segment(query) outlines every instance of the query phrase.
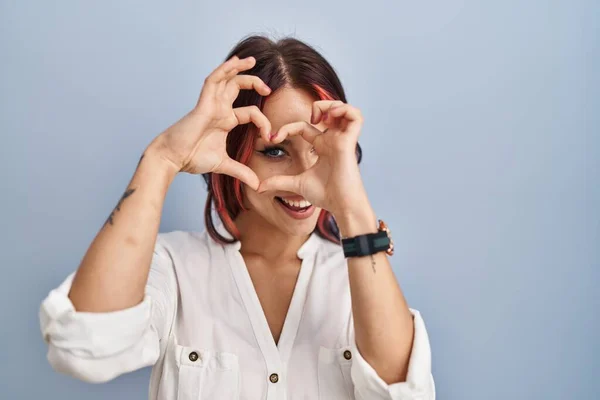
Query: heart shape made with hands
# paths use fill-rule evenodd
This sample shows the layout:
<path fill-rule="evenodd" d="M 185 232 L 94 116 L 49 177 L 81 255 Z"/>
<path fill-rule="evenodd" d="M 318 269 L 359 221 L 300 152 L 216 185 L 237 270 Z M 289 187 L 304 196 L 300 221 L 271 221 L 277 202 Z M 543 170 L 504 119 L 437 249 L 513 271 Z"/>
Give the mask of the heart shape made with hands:
<path fill-rule="evenodd" d="M 299 135 L 314 146 L 315 151 L 319 157 L 316 163 L 312 167 L 297 175 L 279 175 L 268 178 L 260 183 L 257 192 L 262 193 L 269 191 L 286 191 L 298 194 L 316 206 L 331 211 L 337 209 L 341 209 L 357 195 L 357 190 L 364 190 L 359 171 L 356 155 L 356 146 L 363 122 L 362 114 L 357 108 L 338 100 L 322 100 L 313 102 L 311 124 L 304 121 L 295 122 L 284 125 L 274 134 L 270 138 L 270 143 L 280 143 L 288 137 Z M 326 127 L 325 131 L 321 131 L 312 125 L 323 121 Z"/>

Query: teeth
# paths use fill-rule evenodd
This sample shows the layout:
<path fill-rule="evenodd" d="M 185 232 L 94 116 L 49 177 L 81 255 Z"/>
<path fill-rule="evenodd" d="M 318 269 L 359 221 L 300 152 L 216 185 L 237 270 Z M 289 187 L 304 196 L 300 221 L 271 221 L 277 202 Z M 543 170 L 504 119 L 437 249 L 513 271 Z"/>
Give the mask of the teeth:
<path fill-rule="evenodd" d="M 305 200 L 298 201 L 294 201 L 288 200 L 284 198 L 281 198 L 284 202 L 294 207 L 299 208 L 305 208 L 311 206 L 311 203 Z"/>

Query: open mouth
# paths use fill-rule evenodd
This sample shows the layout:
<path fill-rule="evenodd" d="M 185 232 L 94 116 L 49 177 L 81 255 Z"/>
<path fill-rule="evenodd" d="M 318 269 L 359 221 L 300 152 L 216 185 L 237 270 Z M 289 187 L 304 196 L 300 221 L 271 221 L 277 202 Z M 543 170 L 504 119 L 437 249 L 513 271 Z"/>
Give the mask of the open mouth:
<path fill-rule="evenodd" d="M 289 200 L 279 197 L 275 197 L 279 203 L 280 203 L 286 208 L 292 211 L 297 212 L 301 212 L 299 213 L 305 212 L 312 208 L 312 204 L 309 202 L 305 200 L 295 201 Z"/>
<path fill-rule="evenodd" d="M 275 197 L 281 208 L 286 214 L 293 218 L 297 220 L 301 220 L 310 218 L 314 214 L 316 207 L 309 202 L 303 199 L 299 200 L 286 199 L 281 197 Z"/>

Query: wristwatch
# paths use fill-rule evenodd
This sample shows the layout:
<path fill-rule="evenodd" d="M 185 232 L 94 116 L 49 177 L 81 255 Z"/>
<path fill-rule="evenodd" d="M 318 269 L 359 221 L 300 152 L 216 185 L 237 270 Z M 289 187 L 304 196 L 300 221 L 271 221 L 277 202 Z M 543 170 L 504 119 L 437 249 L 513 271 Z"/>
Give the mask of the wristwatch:
<path fill-rule="evenodd" d="M 394 245 L 392 240 L 391 233 L 386 223 L 380 219 L 377 233 L 373 233 L 361 235 L 349 238 L 342 238 L 342 245 L 345 257 L 359 257 L 373 254 L 384 251 L 390 256 L 393 255 L 394 249 Z"/>

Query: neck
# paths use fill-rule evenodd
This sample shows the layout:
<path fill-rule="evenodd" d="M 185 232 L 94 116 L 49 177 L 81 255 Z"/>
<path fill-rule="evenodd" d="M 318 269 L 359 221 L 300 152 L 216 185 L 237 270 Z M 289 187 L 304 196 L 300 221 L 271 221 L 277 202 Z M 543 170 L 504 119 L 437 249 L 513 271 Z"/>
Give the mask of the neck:
<path fill-rule="evenodd" d="M 294 236 L 286 233 L 278 229 L 263 219 L 255 215 L 251 212 L 243 212 L 235 219 L 235 223 L 240 233 L 240 237 L 241 247 L 240 252 L 245 255 L 257 256 L 269 261 L 297 260 L 297 253 L 300 248 L 309 237 L 309 235 Z"/>

